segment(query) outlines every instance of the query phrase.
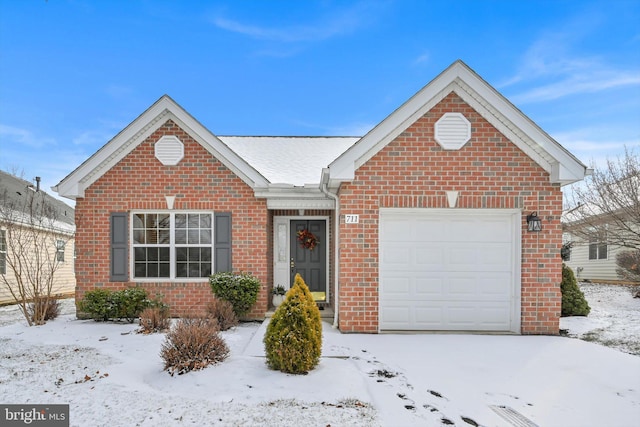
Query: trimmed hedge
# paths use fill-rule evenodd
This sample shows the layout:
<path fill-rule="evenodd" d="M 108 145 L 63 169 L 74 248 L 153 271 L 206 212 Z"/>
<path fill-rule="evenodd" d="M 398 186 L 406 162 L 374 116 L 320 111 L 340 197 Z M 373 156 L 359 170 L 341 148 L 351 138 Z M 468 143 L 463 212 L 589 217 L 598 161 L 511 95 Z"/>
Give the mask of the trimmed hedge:
<path fill-rule="evenodd" d="M 137 318 L 143 310 L 151 304 L 147 297 L 146 291 L 142 288 L 135 287 L 117 291 L 113 291 L 105 289 L 97 289 L 86 292 L 84 298 L 79 304 L 79 310 L 87 314 L 96 321 L 107 321 L 113 319 L 126 319 L 131 323 Z"/>
<path fill-rule="evenodd" d="M 213 292 L 217 298 L 230 302 L 236 315 L 241 317 L 250 310 L 257 300 L 258 293 L 260 288 L 260 283 L 258 279 L 250 274 L 246 273 L 241 273 L 237 274 L 229 272 L 224 272 L 211 275 L 209 281 Z"/>
<path fill-rule="evenodd" d="M 267 328 L 264 339 L 266 358 L 266 362 L 269 368 L 287 373 L 304 374 L 315 368 L 319 362 L 321 354 L 322 338 L 322 327 L 320 313 L 311 293 L 301 276 L 297 274 L 294 280 L 294 286 L 287 292 L 285 300 L 276 310 Z"/>

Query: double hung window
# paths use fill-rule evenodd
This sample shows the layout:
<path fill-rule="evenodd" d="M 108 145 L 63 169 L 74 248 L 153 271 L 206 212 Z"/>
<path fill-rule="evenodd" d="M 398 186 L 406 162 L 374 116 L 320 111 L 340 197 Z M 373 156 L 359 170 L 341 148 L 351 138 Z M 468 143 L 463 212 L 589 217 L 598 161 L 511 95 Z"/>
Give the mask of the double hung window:
<path fill-rule="evenodd" d="M 7 251 L 6 234 L 6 230 L 0 230 L 0 274 L 6 274 L 6 261 Z"/>
<path fill-rule="evenodd" d="M 608 253 L 607 239 L 606 232 L 602 232 L 598 233 L 595 233 L 590 236 L 589 243 L 589 260 L 594 260 L 607 259 Z"/>
<path fill-rule="evenodd" d="M 213 214 L 208 212 L 154 212 L 133 213 L 132 222 L 133 279 L 165 278 L 169 279 L 192 278 L 206 278 L 212 274 L 213 222 Z"/>

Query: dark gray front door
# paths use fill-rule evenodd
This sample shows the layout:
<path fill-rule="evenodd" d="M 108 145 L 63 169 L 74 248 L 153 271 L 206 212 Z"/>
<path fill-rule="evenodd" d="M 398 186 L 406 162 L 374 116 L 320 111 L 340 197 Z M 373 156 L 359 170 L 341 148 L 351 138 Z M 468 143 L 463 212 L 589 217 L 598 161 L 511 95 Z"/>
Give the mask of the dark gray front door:
<path fill-rule="evenodd" d="M 326 220 L 291 220 L 291 228 L 290 245 L 291 251 L 290 255 L 291 259 L 291 285 L 296 274 L 300 274 L 309 288 L 314 294 L 315 299 L 323 301 L 326 300 L 326 250 L 328 242 L 326 236 Z M 318 242 L 313 249 L 305 248 L 298 238 L 298 232 L 306 230 L 314 235 Z"/>

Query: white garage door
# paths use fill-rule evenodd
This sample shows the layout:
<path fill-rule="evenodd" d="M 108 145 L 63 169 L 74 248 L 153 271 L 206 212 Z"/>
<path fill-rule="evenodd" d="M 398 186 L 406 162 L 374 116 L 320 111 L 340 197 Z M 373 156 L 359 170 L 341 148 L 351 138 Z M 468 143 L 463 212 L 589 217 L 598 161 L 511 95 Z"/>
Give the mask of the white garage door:
<path fill-rule="evenodd" d="M 474 209 L 381 209 L 379 242 L 380 254 L 380 330 L 509 331 L 519 333 L 520 327 L 520 210 Z"/>

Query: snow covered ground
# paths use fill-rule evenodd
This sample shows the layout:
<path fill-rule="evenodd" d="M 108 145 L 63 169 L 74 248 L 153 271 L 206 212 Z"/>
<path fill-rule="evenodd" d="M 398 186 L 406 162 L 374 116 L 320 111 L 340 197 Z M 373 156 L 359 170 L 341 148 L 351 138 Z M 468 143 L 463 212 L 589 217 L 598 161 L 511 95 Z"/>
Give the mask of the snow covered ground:
<path fill-rule="evenodd" d="M 451 334 L 394 334 L 378 335 L 341 334 L 329 325 L 324 324 L 323 357 L 318 367 L 306 376 L 294 376 L 268 370 L 264 362 L 262 340 L 266 324 L 248 323 L 222 334 L 231 348 L 231 356 L 221 364 L 200 371 L 172 377 L 163 371 L 159 351 L 165 336 L 136 334 L 136 324 L 104 323 L 75 319 L 72 301 L 64 301 L 64 315 L 42 326 L 28 328 L 14 307 L 0 308 L 0 403 L 69 404 L 72 426 L 351 426 L 535 426 L 545 427 L 598 426 L 637 426 L 640 418 L 640 357 L 595 343 L 563 337 Z M 584 286 L 593 313 L 586 319 L 562 319 L 562 327 L 571 335 L 581 336 L 597 329 L 605 341 L 609 335 L 637 343 L 640 299 L 619 301 L 607 292 L 592 303 L 591 298 L 599 292 L 595 286 L 592 293 Z M 613 320 L 620 311 L 629 312 L 624 321 Z M 618 310 L 619 303 L 628 308 Z M 624 332 L 610 331 L 622 327 Z"/>
<path fill-rule="evenodd" d="M 622 351 L 640 356 L 640 298 L 633 298 L 633 294 L 640 290 L 640 286 L 605 285 L 588 283 L 579 283 L 580 288 L 583 292 L 591 308 L 590 314 L 586 317 L 577 317 L 561 318 L 560 328 L 566 330 L 569 337 L 576 337 L 586 341 L 596 342 Z"/>

